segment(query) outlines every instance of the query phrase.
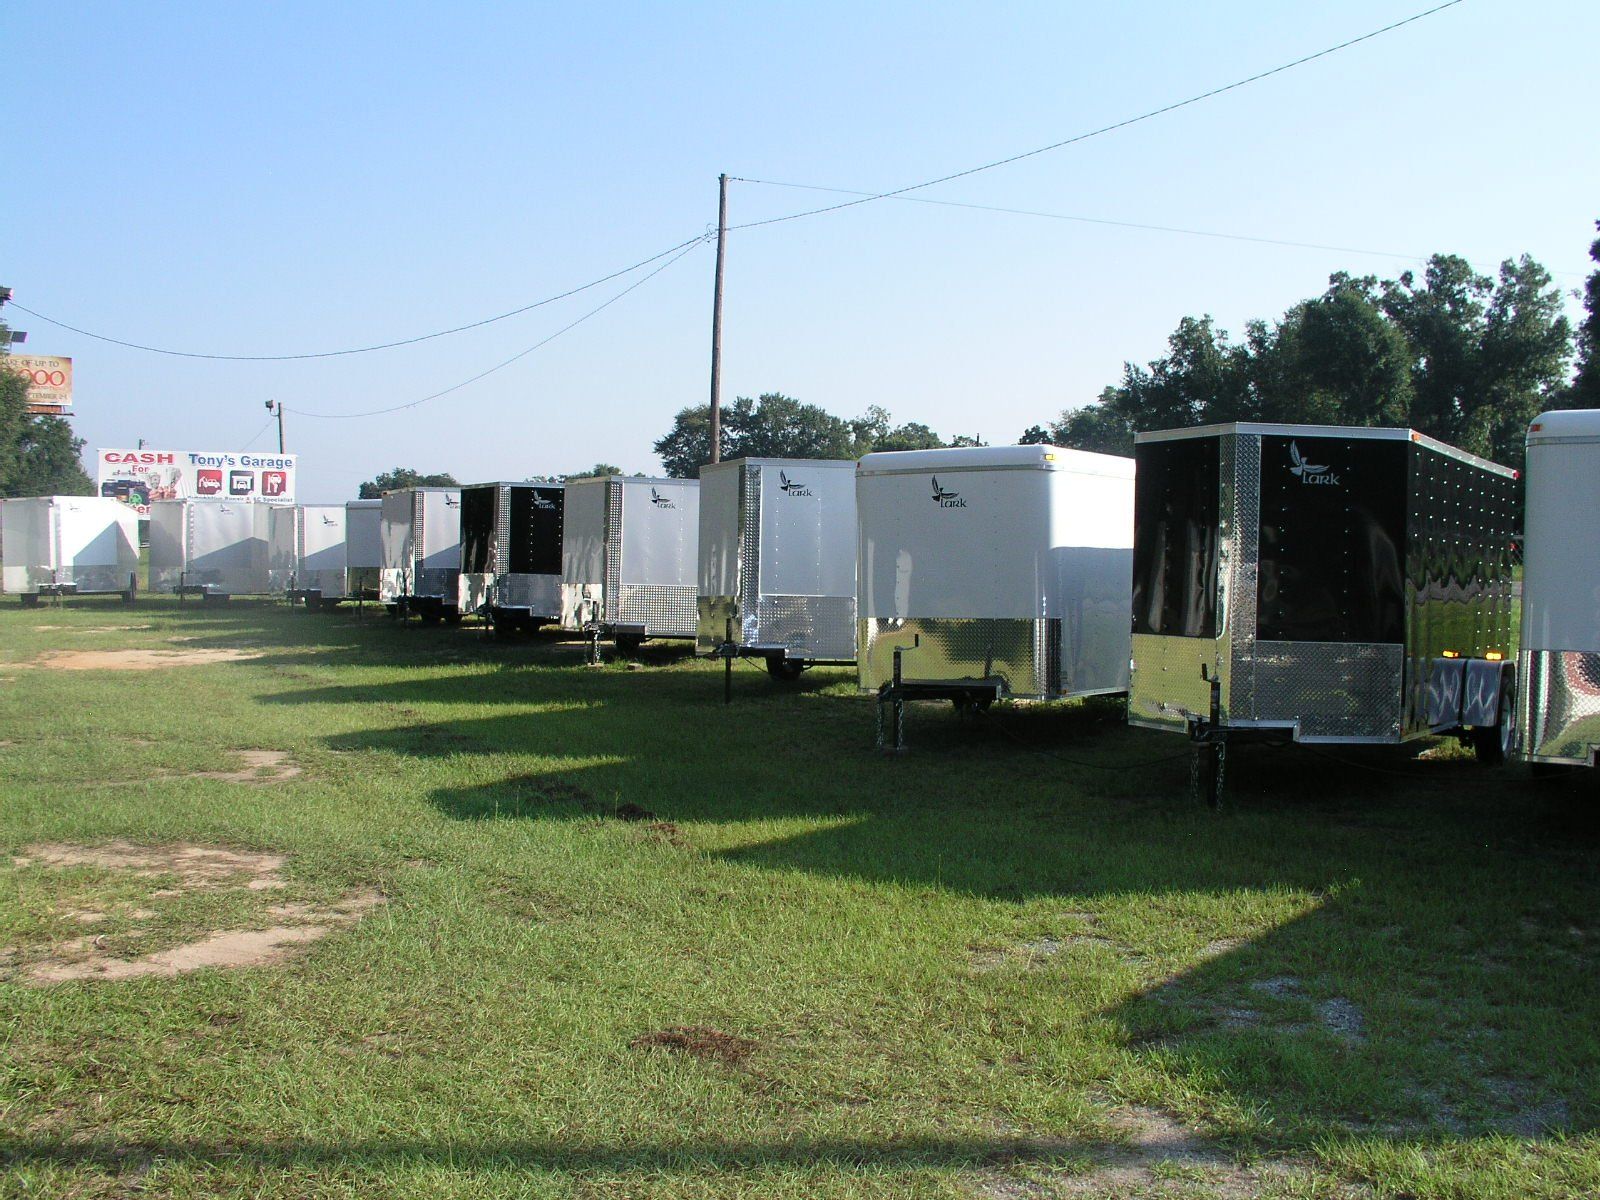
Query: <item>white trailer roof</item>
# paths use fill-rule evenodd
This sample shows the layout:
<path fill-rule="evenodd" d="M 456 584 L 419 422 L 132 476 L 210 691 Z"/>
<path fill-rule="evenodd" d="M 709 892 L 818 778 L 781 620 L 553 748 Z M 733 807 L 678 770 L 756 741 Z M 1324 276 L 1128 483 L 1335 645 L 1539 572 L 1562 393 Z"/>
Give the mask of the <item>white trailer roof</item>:
<path fill-rule="evenodd" d="M 874 452 L 863 457 L 858 464 L 858 474 L 862 476 L 956 470 L 1021 469 L 1052 470 L 1117 477 L 1133 477 L 1134 461 L 1130 458 L 1045 445 L 1000 446 L 945 448 L 923 450 Z"/>
<path fill-rule="evenodd" d="M 1533 419 L 1529 427 L 1527 438 L 1529 444 L 1562 441 L 1600 441 L 1600 409 L 1558 410 L 1543 413 Z"/>

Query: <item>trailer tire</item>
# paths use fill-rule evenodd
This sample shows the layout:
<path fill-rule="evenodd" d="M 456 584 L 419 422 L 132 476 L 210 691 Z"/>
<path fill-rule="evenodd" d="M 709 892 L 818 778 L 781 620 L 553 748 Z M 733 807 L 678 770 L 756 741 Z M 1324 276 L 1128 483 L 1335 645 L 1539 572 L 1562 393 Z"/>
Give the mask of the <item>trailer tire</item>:
<path fill-rule="evenodd" d="M 1515 690 L 1513 682 L 1508 678 L 1503 680 L 1497 709 L 1497 721 L 1493 727 L 1473 727 L 1470 738 L 1477 761 L 1484 766 L 1499 766 L 1504 764 L 1509 754 L 1514 726 Z"/>
<path fill-rule="evenodd" d="M 771 655 L 766 658 L 766 669 L 774 679 L 784 682 L 793 682 L 799 679 L 808 666 L 803 660 L 790 659 L 782 655 Z"/>
<path fill-rule="evenodd" d="M 614 636 L 614 644 L 618 653 L 630 657 L 638 654 L 645 640 L 643 636 L 632 634 L 619 634 Z"/>

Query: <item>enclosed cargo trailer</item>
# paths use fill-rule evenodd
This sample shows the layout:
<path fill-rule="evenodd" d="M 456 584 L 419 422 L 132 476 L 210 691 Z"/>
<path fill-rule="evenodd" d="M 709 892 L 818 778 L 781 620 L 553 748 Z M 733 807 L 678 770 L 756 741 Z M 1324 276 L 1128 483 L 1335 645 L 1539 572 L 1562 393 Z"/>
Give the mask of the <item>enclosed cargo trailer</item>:
<path fill-rule="evenodd" d="M 417 487 L 387 492 L 382 499 L 382 532 L 383 566 L 380 582 L 380 600 L 399 618 L 415 612 L 424 622 L 459 621 L 459 581 L 461 561 L 460 488 L 449 487 Z"/>
<path fill-rule="evenodd" d="M 383 566 L 382 499 L 362 499 L 345 502 L 347 594 L 350 598 L 360 600 L 375 600 L 379 598 L 380 574 Z"/>
<path fill-rule="evenodd" d="M 149 573 L 152 592 L 201 595 L 208 601 L 225 601 L 230 595 L 264 595 L 270 593 L 269 558 L 270 523 L 275 506 L 255 502 L 215 499 L 190 498 L 154 501 L 150 507 Z"/>
<path fill-rule="evenodd" d="M 1600 765 L 1600 559 L 1595 532 L 1600 525 L 1600 410 L 1573 410 L 1544 413 L 1532 421 L 1527 435 L 1526 488 L 1517 735 L 1518 755 L 1534 764 Z"/>
<path fill-rule="evenodd" d="M 1511 614 L 1516 472 L 1408 430 L 1242 423 L 1137 435 L 1131 723 L 1188 734 L 1198 746 L 1197 785 L 1214 802 L 1220 798 L 1227 742 L 1240 739 L 1334 743 L 1396 743 L 1431 734 L 1461 733 L 1491 762 L 1502 755 L 1509 736 L 1514 677 Z"/>
<path fill-rule="evenodd" d="M 461 544 L 462 548 L 461 609 L 488 617 L 497 633 L 534 629 L 560 619 L 564 489 L 562 484 L 501 483 L 466 486 L 461 491 Z"/>
<path fill-rule="evenodd" d="M 703 466 L 699 502 L 697 652 L 708 655 L 763 658 L 773 676 L 792 680 L 813 663 L 854 663 L 855 655 L 856 496 L 854 460 L 748 458 Z"/>
<path fill-rule="evenodd" d="M 50 496 L 0 500 L 0 579 L 6 592 L 19 595 L 22 605 L 36 604 L 40 596 L 116 594 L 131 603 L 136 593 L 139 556 L 138 516 L 135 510 L 117 500 L 97 497 Z"/>
<path fill-rule="evenodd" d="M 561 628 L 613 637 L 619 649 L 633 650 L 646 638 L 694 639 L 697 621 L 697 560 L 699 480 L 614 476 L 569 481 L 565 484 Z"/>
<path fill-rule="evenodd" d="M 959 706 L 984 706 L 1000 697 L 1045 700 L 1127 690 L 1134 462 L 1126 458 L 1047 446 L 1009 446 L 873 453 L 857 465 L 859 687 L 894 703 L 894 744 L 901 746 L 901 700 L 951 699 Z"/>
<path fill-rule="evenodd" d="M 274 593 L 284 595 L 291 601 L 304 601 L 309 610 L 325 603 L 336 604 L 347 597 L 346 570 L 346 510 L 343 504 L 321 504 L 276 508 L 273 512 L 269 553 L 270 574 Z"/>

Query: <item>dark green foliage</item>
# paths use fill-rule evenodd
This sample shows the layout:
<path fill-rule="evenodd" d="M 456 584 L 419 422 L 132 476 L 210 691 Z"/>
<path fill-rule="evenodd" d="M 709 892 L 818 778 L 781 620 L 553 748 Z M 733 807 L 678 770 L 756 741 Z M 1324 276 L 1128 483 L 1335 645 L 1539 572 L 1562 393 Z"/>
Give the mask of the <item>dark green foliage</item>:
<path fill-rule="evenodd" d="M 918 422 L 894 426 L 889 412 L 875 405 L 860 417 L 848 421 L 780 393 L 766 393 L 755 399 L 740 397 L 722 410 L 721 458 L 776 457 L 831 459 L 854 458 L 875 450 L 903 450 L 981 444 L 975 439 L 960 435 L 947 444 L 934 430 Z M 670 477 L 696 477 L 701 466 L 710 461 L 709 405 L 681 409 L 670 431 L 653 445 Z"/>
<path fill-rule="evenodd" d="M 1548 272 L 1531 258 L 1503 262 L 1496 279 L 1479 274 L 1461 257 L 1435 255 L 1419 281 L 1410 271 L 1393 280 L 1334 274 L 1324 295 L 1296 304 L 1276 324 L 1253 320 L 1238 343 L 1207 318 L 1185 317 L 1168 340 L 1168 354 L 1143 366 L 1127 363 L 1121 384 L 1105 389 L 1096 403 L 1064 412 L 1047 428 L 1031 427 L 1023 437 L 1086 449 L 1130 454 L 1135 432 L 1240 420 L 1411 427 L 1498 461 L 1520 466 L 1525 425 L 1540 410 L 1562 402 L 1572 331 Z M 1591 282 L 1591 295 L 1600 294 L 1600 283 Z"/>
<path fill-rule="evenodd" d="M 1600 237 L 1590 246 L 1590 257 L 1597 265 L 1586 281 L 1584 296 L 1586 314 L 1577 331 L 1578 369 L 1576 378 L 1565 402 L 1571 407 L 1600 408 Z"/>
<path fill-rule="evenodd" d="M 374 479 L 361 484 L 358 493 L 359 499 L 381 498 L 385 492 L 403 488 L 418 487 L 445 487 L 458 486 L 458 482 L 453 475 L 446 473 L 424 475 L 410 468 L 395 468 L 389 471 L 379 473 Z"/>
<path fill-rule="evenodd" d="M 70 423 L 59 417 L 29 415 L 26 410 L 26 386 L 21 377 L 0 367 L 0 497 L 92 494 L 93 486 L 79 459 L 84 440 L 74 437 Z"/>

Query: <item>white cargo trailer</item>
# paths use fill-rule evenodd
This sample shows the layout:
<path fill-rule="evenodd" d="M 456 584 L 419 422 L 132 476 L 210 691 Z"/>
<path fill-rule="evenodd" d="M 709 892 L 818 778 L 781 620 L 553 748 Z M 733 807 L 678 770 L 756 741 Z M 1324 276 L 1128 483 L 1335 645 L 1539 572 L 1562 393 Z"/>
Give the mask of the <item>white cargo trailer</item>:
<path fill-rule="evenodd" d="M 1221 798 L 1227 745 L 1241 741 L 1393 744 L 1437 734 L 1462 736 L 1490 763 L 1503 757 L 1512 730 L 1512 549 L 1516 534 L 1516 472 L 1407 429 L 1235 423 L 1137 434 L 1131 724 L 1186 734 L 1195 745 L 1195 788 L 1214 804 Z"/>
<path fill-rule="evenodd" d="M 960 707 L 985 705 L 1002 697 L 1042 700 L 1123 692 L 1127 689 L 1132 555 L 1133 461 L 1115 456 L 1037 445 L 869 453 L 857 465 L 859 686 L 893 704 L 895 748 L 900 748 L 902 700 L 950 699 Z"/>
<path fill-rule="evenodd" d="M 1531 422 L 1527 437 L 1523 575 L 1516 748 L 1519 755 L 1533 764 L 1600 765 L 1600 554 L 1596 548 L 1596 530 L 1600 523 L 1600 410 L 1570 410 L 1544 413 Z"/>
<path fill-rule="evenodd" d="M 792 680 L 813 663 L 854 663 L 856 652 L 856 461 L 748 458 L 703 466 L 700 483 L 697 652 L 710 656 L 763 658 L 774 677 Z"/>
<path fill-rule="evenodd" d="M 382 499 L 383 567 L 380 582 L 380 600 L 399 618 L 415 612 L 425 623 L 459 620 L 460 532 L 461 489 L 453 487 L 416 487 L 388 492 Z"/>
<path fill-rule="evenodd" d="M 216 499 L 191 498 L 154 501 L 150 507 L 149 573 L 152 591 L 182 595 L 199 594 L 209 601 L 225 601 L 230 595 L 264 595 L 270 593 L 269 560 L 270 521 L 275 506 L 253 502 Z"/>
<path fill-rule="evenodd" d="M 117 594 L 130 603 L 136 594 L 139 553 L 137 512 L 115 499 L 95 497 L 49 496 L 0 500 L 0 553 L 5 591 L 19 595 L 22 605 L 36 604 L 40 595 Z"/>
<path fill-rule="evenodd" d="M 346 509 L 342 503 L 274 508 L 269 553 L 269 572 L 274 593 L 284 595 L 291 601 L 304 601 L 308 609 L 315 609 L 325 602 L 336 604 L 347 597 L 346 570 Z"/>
<path fill-rule="evenodd" d="M 345 502 L 347 594 L 350 598 L 361 600 L 375 600 L 379 598 L 379 580 L 383 564 L 382 499 L 362 499 Z"/>
<path fill-rule="evenodd" d="M 564 489 L 561 484 L 501 483 L 464 486 L 461 495 L 461 542 L 462 546 L 461 609 L 488 617 L 498 635 L 531 629 L 560 620 Z"/>
<path fill-rule="evenodd" d="M 645 638 L 694 639 L 697 621 L 697 561 L 699 480 L 612 476 L 570 481 L 566 483 L 562 563 L 562 629 L 612 636 L 620 650 L 634 650 Z"/>

